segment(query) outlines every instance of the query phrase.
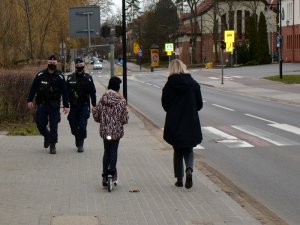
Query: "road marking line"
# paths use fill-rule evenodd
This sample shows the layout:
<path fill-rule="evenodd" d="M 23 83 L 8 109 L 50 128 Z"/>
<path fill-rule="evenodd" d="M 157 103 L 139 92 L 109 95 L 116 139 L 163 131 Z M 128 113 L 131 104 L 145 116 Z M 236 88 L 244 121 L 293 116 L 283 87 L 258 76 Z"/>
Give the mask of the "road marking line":
<path fill-rule="evenodd" d="M 217 80 L 221 78 L 213 77 L 209 77 L 207 78 Z"/>
<path fill-rule="evenodd" d="M 266 131 L 261 130 L 251 126 L 245 125 L 241 125 L 243 126 L 232 126 L 232 127 L 241 131 L 252 135 L 260 138 L 274 144 L 275 145 L 280 146 L 299 145 L 299 143 L 293 141 L 277 135 L 270 133 Z"/>
<path fill-rule="evenodd" d="M 299 135 L 300 135 L 300 128 L 287 124 L 280 124 L 276 123 L 278 124 L 268 124 L 268 125 L 282 130 L 293 133 Z"/>
<path fill-rule="evenodd" d="M 269 120 L 256 116 L 249 114 L 244 114 L 244 115 L 254 118 L 268 122 L 273 123 L 277 124 L 276 123 L 276 122 Z"/>
<path fill-rule="evenodd" d="M 236 111 L 234 110 L 220 105 L 215 104 L 211 104 L 217 107 L 225 109 L 231 111 Z"/>
<path fill-rule="evenodd" d="M 251 147 L 255 147 L 254 146 L 245 141 L 239 139 L 220 130 L 213 127 L 204 127 L 201 129 L 205 132 L 211 133 L 212 134 L 218 138 L 217 143 L 221 143 L 231 148 Z"/>

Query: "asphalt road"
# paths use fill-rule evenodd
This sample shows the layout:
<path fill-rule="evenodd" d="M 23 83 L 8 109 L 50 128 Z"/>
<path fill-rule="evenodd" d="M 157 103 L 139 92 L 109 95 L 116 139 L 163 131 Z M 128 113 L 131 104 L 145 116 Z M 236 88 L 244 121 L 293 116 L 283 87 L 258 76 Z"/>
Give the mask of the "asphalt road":
<path fill-rule="evenodd" d="M 199 146 L 197 150 L 208 164 L 220 172 L 242 189 L 254 197 L 290 224 L 300 224 L 300 179 L 300 154 L 299 149 L 300 141 L 299 137 L 300 133 L 299 107 L 295 107 L 273 102 L 265 101 L 218 90 L 214 88 L 202 86 L 203 99 L 205 103 L 204 108 L 200 113 L 200 118 L 202 125 L 204 137 L 203 143 Z M 161 89 L 166 81 L 166 76 L 162 76 L 157 73 L 137 73 L 132 76 L 128 76 L 128 101 L 145 114 L 151 120 L 160 127 L 163 127 L 165 114 L 161 107 L 160 99 L 161 95 Z M 98 71 L 93 73 L 102 84 L 107 85 L 109 77 L 104 67 L 103 71 Z"/>

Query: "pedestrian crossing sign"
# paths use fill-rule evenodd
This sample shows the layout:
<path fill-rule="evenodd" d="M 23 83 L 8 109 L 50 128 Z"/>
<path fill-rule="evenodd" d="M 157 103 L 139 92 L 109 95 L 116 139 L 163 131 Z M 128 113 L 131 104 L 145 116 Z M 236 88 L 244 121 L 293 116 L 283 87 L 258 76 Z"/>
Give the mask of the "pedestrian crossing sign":
<path fill-rule="evenodd" d="M 165 51 L 168 52 L 173 52 L 174 51 L 174 47 L 173 43 L 165 43 Z"/>
<path fill-rule="evenodd" d="M 224 38 L 226 43 L 233 43 L 235 38 L 235 34 L 234 30 L 225 30 L 224 33 Z"/>

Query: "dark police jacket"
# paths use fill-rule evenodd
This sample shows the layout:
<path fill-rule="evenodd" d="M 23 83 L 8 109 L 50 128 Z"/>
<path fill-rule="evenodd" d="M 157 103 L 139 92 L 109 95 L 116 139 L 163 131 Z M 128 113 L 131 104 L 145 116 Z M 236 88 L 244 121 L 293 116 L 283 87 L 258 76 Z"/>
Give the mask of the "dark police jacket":
<path fill-rule="evenodd" d="M 49 104 L 54 107 L 59 107 L 60 105 L 61 97 L 62 95 L 63 102 L 63 106 L 66 108 L 70 107 L 69 106 L 68 99 L 68 95 L 67 91 L 66 84 L 64 77 L 60 71 L 56 71 L 52 74 L 49 74 L 47 69 L 46 69 L 39 72 L 34 79 L 27 99 L 27 102 L 32 102 L 35 95 L 36 95 L 36 103 L 37 105 L 44 104 Z"/>
<path fill-rule="evenodd" d="M 191 76 L 190 74 L 175 74 L 169 76 L 167 82 L 164 87 L 162 91 L 162 96 L 161 100 L 163 108 L 166 112 L 166 116 L 164 130 L 164 140 L 173 146 L 178 147 L 193 147 L 201 143 L 202 139 L 202 135 L 199 117 L 198 112 L 203 106 L 202 97 L 201 93 L 200 86 Z"/>
<path fill-rule="evenodd" d="M 79 106 L 83 104 L 89 104 L 91 98 L 91 103 L 94 108 L 96 105 L 96 91 L 94 83 L 92 78 L 89 74 L 85 73 L 79 74 L 75 72 L 67 77 L 67 87 L 71 106 Z"/>

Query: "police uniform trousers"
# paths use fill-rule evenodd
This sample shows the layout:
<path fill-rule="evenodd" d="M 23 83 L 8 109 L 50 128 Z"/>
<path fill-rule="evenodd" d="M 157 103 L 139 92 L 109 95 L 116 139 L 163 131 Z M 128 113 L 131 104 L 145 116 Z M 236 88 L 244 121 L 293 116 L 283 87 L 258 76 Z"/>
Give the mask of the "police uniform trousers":
<path fill-rule="evenodd" d="M 39 105 L 38 106 L 35 117 L 35 121 L 37 125 L 37 127 L 39 131 L 49 143 L 57 143 L 58 137 L 58 123 L 59 123 L 61 119 L 60 114 L 60 106 L 52 106 L 48 103 L 44 103 Z M 49 130 L 48 127 L 48 123 L 49 125 Z"/>
<path fill-rule="evenodd" d="M 71 105 L 69 114 L 68 115 L 68 120 L 70 125 L 71 131 L 71 132 L 75 137 L 76 139 L 80 140 L 84 140 L 87 136 L 87 123 L 88 119 L 90 116 L 90 108 L 89 103 L 83 103 L 85 104 L 77 105 Z"/>

